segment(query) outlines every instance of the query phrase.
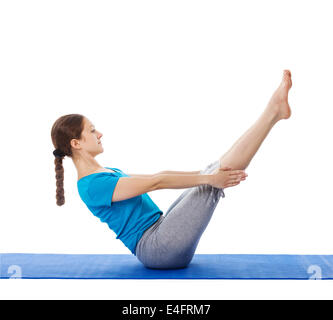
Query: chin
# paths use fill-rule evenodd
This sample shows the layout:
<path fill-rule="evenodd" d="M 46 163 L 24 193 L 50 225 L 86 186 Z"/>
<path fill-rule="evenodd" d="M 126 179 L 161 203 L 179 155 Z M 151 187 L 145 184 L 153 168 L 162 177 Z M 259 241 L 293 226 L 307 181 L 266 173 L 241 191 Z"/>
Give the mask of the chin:
<path fill-rule="evenodd" d="M 94 157 L 98 155 L 103 153 L 104 151 L 103 147 L 101 150 L 97 150 L 97 151 L 93 153 L 95 154 Z"/>

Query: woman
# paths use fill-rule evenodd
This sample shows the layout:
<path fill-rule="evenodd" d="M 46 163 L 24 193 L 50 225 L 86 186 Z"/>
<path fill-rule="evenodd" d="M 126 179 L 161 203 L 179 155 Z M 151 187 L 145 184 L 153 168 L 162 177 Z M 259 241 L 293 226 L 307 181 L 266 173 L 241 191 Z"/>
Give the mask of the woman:
<path fill-rule="evenodd" d="M 55 165 L 57 184 L 56 199 L 59 206 L 64 205 L 63 172 L 62 159 L 66 156 L 71 157 L 78 173 L 78 179 L 77 183 L 79 195 L 91 212 L 110 227 L 131 252 L 148 268 L 169 269 L 186 267 L 192 259 L 200 238 L 208 224 L 221 196 L 225 197 L 223 189 L 237 185 L 247 177 L 245 170 L 267 135 L 274 125 L 279 121 L 290 117 L 291 111 L 288 102 L 288 93 L 292 85 L 290 70 L 284 70 L 282 82 L 272 96 L 267 106 L 256 122 L 238 139 L 227 153 L 201 171 L 189 172 L 166 171 L 150 175 L 125 174 L 121 169 L 115 168 L 103 167 L 95 160 L 95 156 L 104 151 L 100 140 L 102 135 L 87 118 L 79 114 L 71 114 L 60 117 L 53 125 L 51 135 L 54 146 Z M 162 189 L 181 189 L 187 188 L 164 214 L 146 193 Z"/>

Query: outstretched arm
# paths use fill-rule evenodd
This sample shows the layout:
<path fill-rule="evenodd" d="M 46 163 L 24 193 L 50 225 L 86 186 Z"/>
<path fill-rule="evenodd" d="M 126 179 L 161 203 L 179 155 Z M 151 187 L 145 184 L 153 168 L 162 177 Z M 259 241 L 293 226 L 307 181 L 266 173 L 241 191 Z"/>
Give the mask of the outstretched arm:
<path fill-rule="evenodd" d="M 199 171 L 162 171 L 156 174 L 169 174 L 186 175 L 193 175 L 198 174 L 201 172 Z M 148 174 L 128 174 L 129 176 L 134 177 L 148 177 L 152 175 Z"/>
<path fill-rule="evenodd" d="M 193 175 L 198 174 L 201 172 L 199 171 L 161 171 L 163 172 L 159 172 L 159 174 L 171 174 L 186 175 Z"/>

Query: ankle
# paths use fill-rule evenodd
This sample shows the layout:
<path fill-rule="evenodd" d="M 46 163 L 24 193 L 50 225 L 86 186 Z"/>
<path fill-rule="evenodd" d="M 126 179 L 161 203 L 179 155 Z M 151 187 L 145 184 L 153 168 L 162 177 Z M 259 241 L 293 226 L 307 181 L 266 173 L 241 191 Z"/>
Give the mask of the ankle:
<path fill-rule="evenodd" d="M 265 122 L 271 124 L 271 126 L 275 125 L 280 119 L 281 121 L 280 115 L 278 111 L 278 108 L 274 109 L 276 108 L 269 107 L 271 108 L 267 108 L 263 113 L 261 117 Z"/>

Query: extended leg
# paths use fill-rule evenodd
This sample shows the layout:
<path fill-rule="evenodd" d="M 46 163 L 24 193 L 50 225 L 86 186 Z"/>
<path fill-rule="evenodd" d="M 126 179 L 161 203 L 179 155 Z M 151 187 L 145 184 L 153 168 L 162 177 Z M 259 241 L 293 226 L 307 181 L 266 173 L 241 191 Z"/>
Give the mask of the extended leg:
<path fill-rule="evenodd" d="M 242 170 L 246 169 L 266 137 L 275 124 L 282 119 L 289 119 L 291 112 L 288 102 L 288 93 L 292 85 L 291 76 L 290 71 L 286 70 L 284 72 L 282 81 L 279 87 L 274 93 L 265 110 L 257 120 L 234 144 L 229 151 L 220 158 L 220 167 L 230 167 L 233 169 L 238 169 Z"/>

